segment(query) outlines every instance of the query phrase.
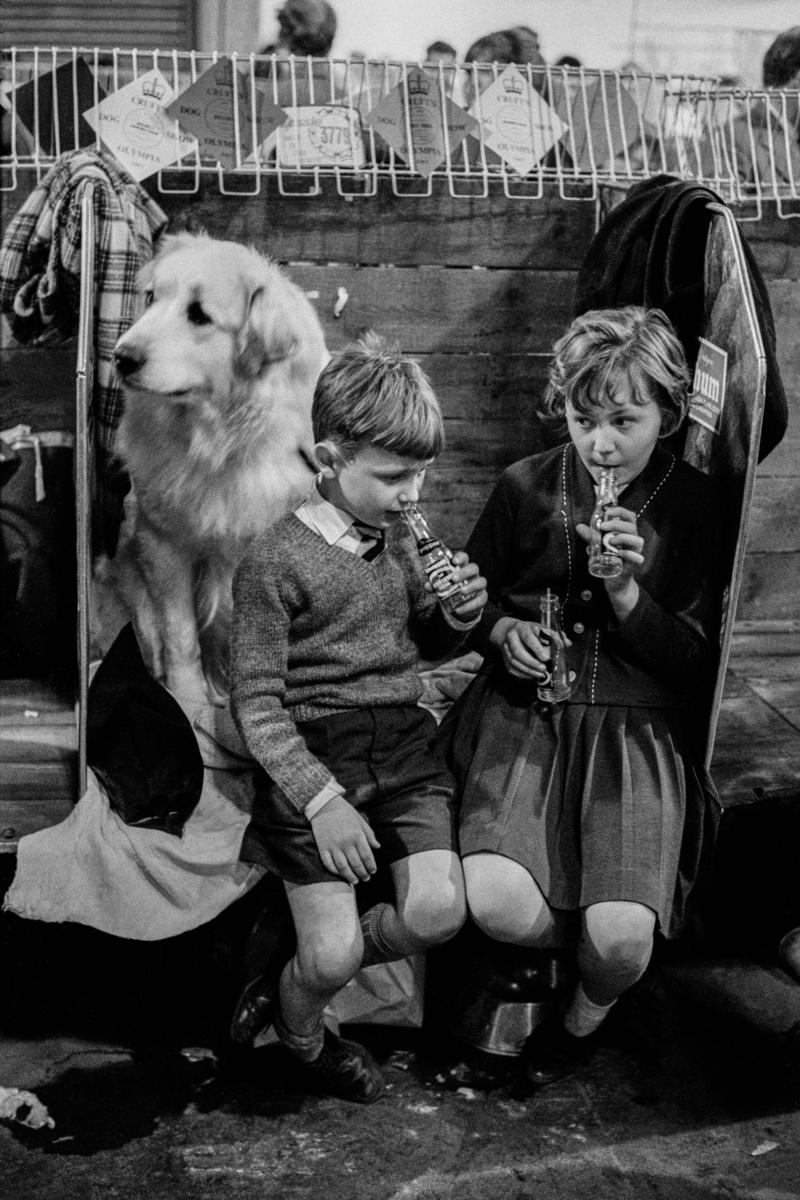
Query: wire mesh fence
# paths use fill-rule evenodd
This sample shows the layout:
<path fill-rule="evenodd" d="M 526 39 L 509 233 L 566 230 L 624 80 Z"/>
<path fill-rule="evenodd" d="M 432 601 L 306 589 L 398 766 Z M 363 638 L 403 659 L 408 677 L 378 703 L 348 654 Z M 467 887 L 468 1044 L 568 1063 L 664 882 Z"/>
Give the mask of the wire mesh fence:
<path fill-rule="evenodd" d="M 4 191 L 24 186 L 26 172 L 40 179 L 61 154 L 82 149 L 110 151 L 136 179 L 152 178 L 160 191 L 196 193 L 203 174 L 217 174 L 220 189 L 255 194 L 272 178 L 281 193 L 320 194 L 322 179 L 332 177 L 343 196 L 372 196 L 384 185 L 399 195 L 427 195 L 440 179 L 453 196 L 480 197 L 499 187 L 508 197 L 535 198 L 554 187 L 564 199 L 593 200 L 602 185 L 626 186 L 662 173 L 705 183 L 727 201 L 741 206 L 741 219 L 757 219 L 767 201 L 785 218 L 800 216 L 799 92 L 732 89 L 711 78 L 499 63 L 434 64 L 356 59 L 321 59 L 155 50 L 35 47 L 4 51 L 0 87 L 3 120 L 0 185 Z"/>

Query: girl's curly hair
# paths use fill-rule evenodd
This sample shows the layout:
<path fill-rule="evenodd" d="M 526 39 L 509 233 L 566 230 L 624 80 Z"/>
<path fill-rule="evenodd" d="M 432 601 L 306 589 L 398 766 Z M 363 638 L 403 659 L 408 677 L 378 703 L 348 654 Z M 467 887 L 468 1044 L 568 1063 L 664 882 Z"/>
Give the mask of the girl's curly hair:
<path fill-rule="evenodd" d="M 672 433 L 681 423 L 687 411 L 690 375 L 683 349 L 671 323 L 663 311 L 636 306 L 590 310 L 574 320 L 564 335 L 556 342 L 547 386 L 538 406 L 539 416 L 550 425 L 563 424 L 567 403 L 583 414 L 598 403 L 614 403 L 617 381 L 622 377 L 630 381 L 636 402 L 655 401 L 662 413 L 661 436 Z"/>

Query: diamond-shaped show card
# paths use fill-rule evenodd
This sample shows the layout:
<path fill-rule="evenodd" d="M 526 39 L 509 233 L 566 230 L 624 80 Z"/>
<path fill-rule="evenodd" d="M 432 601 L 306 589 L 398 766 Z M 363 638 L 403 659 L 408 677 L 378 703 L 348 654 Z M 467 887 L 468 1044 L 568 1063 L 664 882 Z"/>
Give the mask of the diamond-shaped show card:
<path fill-rule="evenodd" d="M 427 177 L 447 159 L 447 145 L 445 141 L 445 127 L 451 155 L 469 134 L 479 129 L 476 119 L 445 96 L 444 109 L 438 79 L 420 69 L 409 71 L 406 79 L 385 96 L 375 108 L 363 115 L 364 123 L 374 129 L 395 151 L 402 160 L 412 165 L 416 173 Z"/>
<path fill-rule="evenodd" d="M 234 66 L 231 58 L 223 58 L 202 74 L 197 80 L 166 107 L 167 114 L 178 121 L 182 130 L 196 138 L 201 156 L 217 160 L 223 167 L 232 168 L 237 165 L 237 143 L 239 152 L 238 162 L 253 152 L 254 145 L 262 141 L 287 119 L 283 109 L 275 105 L 265 92 Z M 253 112 L 255 106 L 255 127 Z"/>
<path fill-rule="evenodd" d="M 627 89 L 610 76 L 589 78 L 584 85 L 570 78 L 567 91 L 561 80 L 555 81 L 556 94 L 555 107 L 560 116 L 569 121 L 573 132 L 564 139 L 564 147 L 579 170 L 603 169 L 641 139 L 640 113 L 637 105 Z"/>
<path fill-rule="evenodd" d="M 14 89 L 7 99 L 15 106 L 17 117 L 45 155 L 51 156 L 95 143 L 95 132 L 81 115 L 86 108 L 105 98 L 107 93 L 97 82 L 85 60 L 79 57 Z M 77 141 L 76 136 L 76 114 L 77 118 Z"/>
<path fill-rule="evenodd" d="M 497 154 L 521 175 L 527 174 L 548 152 L 567 130 L 567 125 L 515 65 L 511 64 L 475 99 L 470 111 L 480 122 L 483 143 Z"/>
<path fill-rule="evenodd" d="M 174 100 L 173 90 L 162 73 L 155 67 L 82 114 L 107 147 L 135 180 L 139 181 L 197 150 L 196 139 L 181 132 L 176 121 L 168 116 L 163 108 Z"/>

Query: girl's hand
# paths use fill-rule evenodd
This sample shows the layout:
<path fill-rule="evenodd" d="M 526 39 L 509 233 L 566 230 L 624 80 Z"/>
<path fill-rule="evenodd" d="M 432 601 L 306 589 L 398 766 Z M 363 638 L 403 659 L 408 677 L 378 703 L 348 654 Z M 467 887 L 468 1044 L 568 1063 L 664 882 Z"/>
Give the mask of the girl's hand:
<path fill-rule="evenodd" d="M 603 542 L 606 548 L 620 556 L 623 570 L 616 576 L 602 579 L 616 616 L 621 620 L 630 613 L 638 598 L 638 586 L 634 579 L 635 569 L 644 563 L 644 539 L 638 534 L 636 514 L 632 511 L 618 506 L 609 506 L 600 527 L 603 532 Z M 591 540 L 591 531 L 588 525 L 580 523 L 576 526 L 577 534 L 588 544 Z"/>
<path fill-rule="evenodd" d="M 500 651 L 501 657 L 506 670 L 515 678 L 526 679 L 541 683 L 548 677 L 550 664 L 550 642 L 540 640 L 540 624 L 509 617 L 499 619 L 491 631 L 490 640 Z M 565 639 L 565 645 L 570 645 L 569 639 Z"/>
<path fill-rule="evenodd" d="M 462 593 L 464 600 L 454 611 L 459 620 L 468 622 L 478 617 L 487 603 L 488 599 L 486 580 L 480 575 L 478 565 L 470 561 L 465 551 L 460 550 L 454 552 L 452 556 L 452 564 L 456 568 L 453 578 L 463 583 Z"/>

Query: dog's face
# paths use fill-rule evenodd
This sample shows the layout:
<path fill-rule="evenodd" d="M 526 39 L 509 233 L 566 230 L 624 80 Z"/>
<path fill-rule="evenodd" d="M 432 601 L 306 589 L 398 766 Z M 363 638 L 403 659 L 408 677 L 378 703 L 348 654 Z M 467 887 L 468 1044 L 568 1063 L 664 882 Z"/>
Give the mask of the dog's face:
<path fill-rule="evenodd" d="M 298 354 L 315 362 L 318 341 L 325 348 L 304 307 L 308 303 L 273 263 L 241 245 L 200 236 L 182 235 L 166 238 L 157 257 L 142 270 L 139 281 L 146 309 L 118 342 L 114 352 L 118 371 L 128 394 L 149 393 L 185 403 L 225 400 L 235 383 L 255 380 L 277 364 L 286 363 Z"/>

